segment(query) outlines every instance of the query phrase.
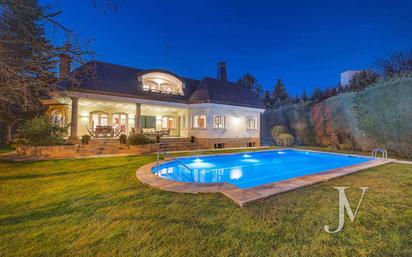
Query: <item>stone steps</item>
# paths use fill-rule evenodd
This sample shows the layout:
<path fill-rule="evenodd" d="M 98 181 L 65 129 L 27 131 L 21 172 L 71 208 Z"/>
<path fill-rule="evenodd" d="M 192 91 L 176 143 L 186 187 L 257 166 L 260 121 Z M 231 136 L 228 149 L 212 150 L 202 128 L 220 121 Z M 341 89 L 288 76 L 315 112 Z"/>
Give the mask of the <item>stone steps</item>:
<path fill-rule="evenodd" d="M 88 144 L 81 144 L 77 152 L 77 154 L 85 156 L 90 155 L 109 154 L 130 153 L 128 146 L 124 144 L 120 144 L 119 140 L 117 139 L 91 139 Z"/>
<path fill-rule="evenodd" d="M 203 148 L 199 143 L 195 142 L 191 142 L 189 138 L 161 138 L 160 141 L 160 150 L 165 151 L 175 151 L 188 150 L 192 150 L 203 149 Z"/>

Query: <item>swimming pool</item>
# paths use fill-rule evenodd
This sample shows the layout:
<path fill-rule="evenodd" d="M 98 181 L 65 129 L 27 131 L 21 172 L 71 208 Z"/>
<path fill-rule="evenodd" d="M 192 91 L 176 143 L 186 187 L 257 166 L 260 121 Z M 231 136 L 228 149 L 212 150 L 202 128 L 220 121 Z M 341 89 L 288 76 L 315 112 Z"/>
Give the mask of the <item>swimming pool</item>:
<path fill-rule="evenodd" d="M 159 165 L 159 167 L 153 166 L 152 173 L 160 177 L 170 180 L 182 182 L 201 183 L 230 183 L 242 189 L 244 189 L 303 176 L 371 161 L 374 158 L 349 155 L 327 153 L 286 149 L 288 150 L 275 150 L 255 152 L 201 156 L 181 157 Z"/>

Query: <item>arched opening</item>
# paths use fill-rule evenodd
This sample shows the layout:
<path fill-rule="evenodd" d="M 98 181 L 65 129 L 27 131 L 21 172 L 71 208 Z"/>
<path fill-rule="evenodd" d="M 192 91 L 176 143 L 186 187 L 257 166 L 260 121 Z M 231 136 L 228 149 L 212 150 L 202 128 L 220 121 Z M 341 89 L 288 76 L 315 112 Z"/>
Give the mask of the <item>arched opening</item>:
<path fill-rule="evenodd" d="M 159 93 L 176 94 L 183 95 L 184 93 L 183 88 L 184 90 L 184 85 L 183 81 L 179 78 L 168 73 L 159 71 L 154 71 L 142 75 L 139 79 L 141 80 L 142 87 L 144 91 L 161 92 Z"/>

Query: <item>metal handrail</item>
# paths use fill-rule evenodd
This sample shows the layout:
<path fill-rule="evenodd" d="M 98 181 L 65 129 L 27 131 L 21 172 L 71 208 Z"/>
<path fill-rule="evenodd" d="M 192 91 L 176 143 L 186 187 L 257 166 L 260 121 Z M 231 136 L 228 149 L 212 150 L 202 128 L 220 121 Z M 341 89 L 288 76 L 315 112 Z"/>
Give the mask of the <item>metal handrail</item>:
<path fill-rule="evenodd" d="M 158 170 L 160 154 L 163 153 L 163 155 L 165 155 L 169 157 L 175 161 L 179 163 L 184 167 L 190 171 L 192 175 L 194 174 L 192 169 L 182 162 L 165 151 L 158 151 L 157 156 L 157 163 L 156 170 L 158 173 Z M 193 180 L 194 182 L 194 178 L 192 178 Z"/>
<path fill-rule="evenodd" d="M 377 157 L 378 152 L 382 153 L 382 157 L 384 160 L 385 162 L 388 158 L 387 154 L 387 150 L 383 148 L 375 148 L 372 152 L 372 157 Z"/>

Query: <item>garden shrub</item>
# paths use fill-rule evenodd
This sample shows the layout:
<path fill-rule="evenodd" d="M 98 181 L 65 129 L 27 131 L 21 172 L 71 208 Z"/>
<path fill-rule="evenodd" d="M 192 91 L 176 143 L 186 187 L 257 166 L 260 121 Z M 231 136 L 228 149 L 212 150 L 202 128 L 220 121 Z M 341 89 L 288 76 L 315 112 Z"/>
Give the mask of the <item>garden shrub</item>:
<path fill-rule="evenodd" d="M 89 135 L 83 135 L 81 138 L 81 143 L 84 144 L 88 144 L 91 138 L 91 136 Z"/>
<path fill-rule="evenodd" d="M 121 134 L 119 137 L 120 144 L 126 144 L 127 140 L 127 135 L 125 134 Z"/>
<path fill-rule="evenodd" d="M 295 139 L 291 134 L 287 133 L 283 133 L 276 137 L 276 142 L 278 146 L 281 146 L 288 147 L 293 145 Z"/>
<path fill-rule="evenodd" d="M 155 140 L 150 139 L 150 138 L 143 134 L 131 134 L 127 139 L 127 143 L 130 145 L 143 145 L 155 143 Z"/>
<path fill-rule="evenodd" d="M 281 125 L 276 125 L 272 127 L 271 132 L 272 137 L 275 142 L 276 140 L 276 138 L 280 135 L 284 133 L 288 133 L 288 131 L 286 127 Z"/>
<path fill-rule="evenodd" d="M 50 116 L 38 116 L 34 118 L 29 120 L 28 120 L 19 128 L 18 132 L 19 142 L 24 145 L 40 146 L 61 145 L 65 144 L 64 136 L 66 136 L 68 127 L 62 127 L 52 122 Z"/>
<path fill-rule="evenodd" d="M 339 149 L 344 150 L 353 150 L 357 149 L 356 144 L 356 142 L 350 131 L 344 128 L 341 128 L 336 131 L 336 136 L 338 141 L 338 145 Z"/>

